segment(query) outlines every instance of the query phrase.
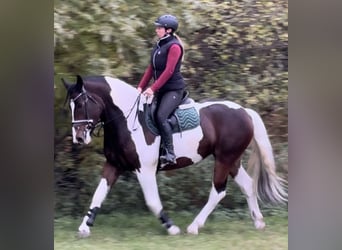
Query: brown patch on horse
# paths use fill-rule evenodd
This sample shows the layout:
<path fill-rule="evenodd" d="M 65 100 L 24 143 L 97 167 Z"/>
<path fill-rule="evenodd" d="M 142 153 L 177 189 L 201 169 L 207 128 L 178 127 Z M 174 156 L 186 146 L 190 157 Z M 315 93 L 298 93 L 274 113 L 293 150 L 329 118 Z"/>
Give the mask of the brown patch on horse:
<path fill-rule="evenodd" d="M 223 104 L 214 104 L 200 109 L 201 123 L 200 123 L 204 135 L 199 147 L 198 152 L 202 157 L 204 157 L 212 153 L 216 156 L 224 155 L 222 153 L 227 153 L 235 155 L 239 155 L 242 154 L 249 144 L 253 136 L 253 127 L 252 120 L 244 109 L 236 109 L 230 108 Z"/>
<path fill-rule="evenodd" d="M 121 169 L 117 168 L 111 164 L 107 161 L 106 161 L 103 167 L 102 173 L 102 177 L 106 179 L 108 184 L 110 187 L 116 182 L 118 178 L 123 172 Z"/>
<path fill-rule="evenodd" d="M 223 104 L 214 104 L 200 109 L 201 125 L 204 135 L 199 145 L 198 152 L 203 158 L 210 154 L 214 154 L 215 160 L 214 180 L 216 189 L 222 189 L 226 184 L 227 178 L 229 174 L 236 175 L 237 172 L 240 165 L 236 163 L 240 161 L 241 156 L 250 143 L 253 137 L 253 124 L 251 119 L 247 113 L 243 108 L 237 109 L 230 108 Z"/>

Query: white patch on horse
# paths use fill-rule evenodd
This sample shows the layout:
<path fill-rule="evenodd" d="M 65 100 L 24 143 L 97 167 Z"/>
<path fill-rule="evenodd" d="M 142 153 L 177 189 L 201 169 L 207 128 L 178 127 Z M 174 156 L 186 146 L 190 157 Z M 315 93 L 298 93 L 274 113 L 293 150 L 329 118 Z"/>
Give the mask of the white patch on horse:
<path fill-rule="evenodd" d="M 159 147 L 155 145 L 160 143 L 160 137 L 157 137 L 154 143 L 150 145 L 146 144 L 144 135 L 142 127 L 136 117 L 136 113 L 142 106 L 147 101 L 145 97 L 140 99 L 139 107 L 134 106 L 138 96 L 138 91 L 132 86 L 118 79 L 113 78 L 109 77 L 105 77 L 105 79 L 109 85 L 111 89 L 111 96 L 115 105 L 119 107 L 123 112 L 127 120 L 128 129 L 131 133 L 132 139 L 136 147 L 136 150 L 140 160 L 141 166 L 146 167 L 153 169 L 156 169 L 158 161 Z M 127 117 L 130 112 L 132 113 Z"/>
<path fill-rule="evenodd" d="M 198 235 L 198 230 L 203 227 L 208 217 L 216 207 L 219 202 L 225 197 L 226 193 L 226 191 L 221 191 L 219 194 L 217 191 L 213 183 L 212 186 L 210 193 L 209 198 L 206 204 L 190 225 L 187 228 L 187 232 L 190 234 Z"/>
<path fill-rule="evenodd" d="M 138 130 L 133 133 L 132 134 L 133 140 L 135 144 L 137 153 L 139 157 L 141 165 L 141 166 L 148 167 L 156 168 L 158 162 L 159 152 L 160 137 L 156 137 L 156 140 L 150 145 L 146 145 L 144 134 L 141 126 Z"/>
<path fill-rule="evenodd" d="M 160 198 L 158 190 L 157 180 L 156 179 L 155 170 L 148 168 L 144 167 L 146 168 L 142 168 L 139 172 L 134 172 L 136 173 L 144 195 L 146 204 L 147 206 L 152 212 L 156 217 L 158 217 L 163 208 Z"/>
<path fill-rule="evenodd" d="M 137 101 L 138 93 L 137 89 L 130 85 L 118 79 L 109 77 L 105 77 L 106 82 L 110 85 L 111 90 L 110 94 L 113 100 L 113 103 L 120 108 L 127 120 L 128 128 L 131 132 L 135 127 L 136 129 L 136 124 L 137 122 L 135 118 L 135 115 L 137 110 L 137 106 L 135 106 L 135 102 Z M 143 100 L 143 98 L 140 99 Z"/>
<path fill-rule="evenodd" d="M 86 134 L 84 142 L 85 144 L 89 144 L 90 143 L 92 139 L 90 134 L 90 130 L 88 129 L 86 129 Z"/>
<path fill-rule="evenodd" d="M 70 106 L 71 112 L 72 122 L 74 122 L 74 116 L 75 104 L 73 100 L 70 101 Z M 75 130 L 74 126 L 72 126 L 72 133 L 73 143 L 77 144 L 78 142 L 76 138 L 76 128 Z"/>
<path fill-rule="evenodd" d="M 110 186 L 108 186 L 107 181 L 105 178 L 101 178 L 101 179 L 93 196 L 92 201 L 90 207 L 90 209 L 94 209 L 92 208 L 96 207 L 100 208 L 110 189 Z M 88 225 L 86 223 L 89 218 L 88 215 L 84 216 L 81 224 L 78 229 L 78 233 L 79 237 L 86 237 L 90 236 L 90 229 Z"/>
<path fill-rule="evenodd" d="M 263 220 L 263 217 L 260 211 L 257 199 L 257 197 L 253 189 L 253 182 L 252 178 L 251 178 L 243 167 L 242 164 L 238 170 L 238 174 L 235 176 L 234 181 L 238 184 L 241 189 L 241 191 L 245 194 L 248 205 L 250 212 L 252 220 L 253 219 L 256 229 L 262 229 L 266 226 Z"/>
<path fill-rule="evenodd" d="M 182 157 L 186 157 L 191 159 L 194 163 L 198 162 L 203 159 L 201 155 L 198 154 L 198 150 L 199 144 L 203 137 L 203 133 L 201 128 L 200 126 L 196 127 L 196 128 L 178 133 L 173 134 L 174 150 L 177 158 Z"/>
<path fill-rule="evenodd" d="M 101 178 L 101 179 L 95 192 L 93 197 L 92 202 L 90 206 L 90 208 L 99 207 L 101 207 L 101 205 L 104 200 L 105 199 L 108 192 L 110 188 L 107 183 L 107 181 L 105 178 Z"/>

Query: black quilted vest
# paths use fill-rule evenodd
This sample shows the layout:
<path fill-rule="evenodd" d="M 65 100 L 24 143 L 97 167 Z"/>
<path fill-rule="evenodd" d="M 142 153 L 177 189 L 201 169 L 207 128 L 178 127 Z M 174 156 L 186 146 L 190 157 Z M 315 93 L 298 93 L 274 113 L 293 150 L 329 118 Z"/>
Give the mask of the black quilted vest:
<path fill-rule="evenodd" d="M 159 91 L 162 92 L 172 90 L 176 90 L 181 89 L 185 87 L 185 83 L 182 75 L 180 71 L 182 59 L 183 51 L 183 47 L 175 36 L 171 35 L 169 37 L 159 40 L 152 50 L 151 57 L 151 63 L 153 68 L 154 74 L 153 73 L 154 80 L 158 79 L 166 67 L 167 57 L 169 49 L 172 44 L 178 44 L 181 48 L 182 52 L 180 57 L 177 63 L 173 74 L 165 84 L 161 88 Z"/>

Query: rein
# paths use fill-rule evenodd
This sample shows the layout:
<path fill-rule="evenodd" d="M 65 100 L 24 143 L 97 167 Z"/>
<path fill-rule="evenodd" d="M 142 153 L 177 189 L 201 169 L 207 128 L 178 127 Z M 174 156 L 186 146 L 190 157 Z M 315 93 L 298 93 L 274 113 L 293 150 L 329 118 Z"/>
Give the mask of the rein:
<path fill-rule="evenodd" d="M 128 119 L 132 112 L 135 106 L 137 106 L 135 115 L 132 127 L 133 132 L 134 131 L 136 131 L 138 127 L 134 128 L 134 126 L 136 122 L 136 120 L 138 116 L 138 112 L 140 103 L 141 94 L 140 92 L 137 98 L 129 112 L 126 118 L 127 119 Z"/>
<path fill-rule="evenodd" d="M 136 131 L 138 127 L 135 127 L 137 118 L 138 116 L 139 104 L 140 106 L 141 92 L 136 99 L 133 105 L 129 111 L 128 115 L 124 118 L 127 120 L 129 118 L 133 111 L 136 105 L 136 110 L 134 119 L 132 127 L 133 132 L 134 131 Z M 105 122 L 100 122 L 95 125 L 94 128 L 99 127 L 99 128 L 96 134 L 95 133 L 91 133 L 95 136 L 98 137 L 100 136 L 100 132 L 103 127 L 107 125 L 116 119 L 119 116 L 114 116 L 113 118 Z"/>

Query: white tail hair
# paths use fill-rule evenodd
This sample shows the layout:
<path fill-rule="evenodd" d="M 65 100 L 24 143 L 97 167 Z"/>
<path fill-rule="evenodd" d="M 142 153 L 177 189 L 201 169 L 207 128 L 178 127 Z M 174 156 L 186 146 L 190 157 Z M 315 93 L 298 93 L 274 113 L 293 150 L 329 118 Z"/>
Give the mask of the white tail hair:
<path fill-rule="evenodd" d="M 267 132 L 266 128 L 261 118 L 258 113 L 251 109 L 246 108 L 247 113 L 250 115 L 253 121 L 254 131 L 254 135 L 253 139 L 251 143 L 252 152 L 250 158 L 248 162 L 248 167 L 247 172 L 251 174 L 253 179 L 253 188 L 255 193 L 260 200 L 267 203 L 278 204 L 283 204 L 287 202 L 288 195 L 286 189 L 287 185 L 287 181 L 277 175 L 273 151 Z"/>

